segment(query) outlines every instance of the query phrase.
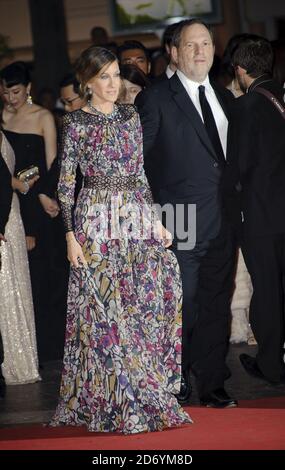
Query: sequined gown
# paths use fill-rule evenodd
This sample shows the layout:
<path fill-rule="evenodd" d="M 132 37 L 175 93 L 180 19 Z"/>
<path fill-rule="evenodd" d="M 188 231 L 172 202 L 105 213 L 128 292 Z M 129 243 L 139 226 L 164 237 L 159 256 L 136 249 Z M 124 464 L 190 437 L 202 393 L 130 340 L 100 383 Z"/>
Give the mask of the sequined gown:
<path fill-rule="evenodd" d="M 79 110 L 65 117 L 60 181 L 58 189 L 66 230 L 74 230 L 88 264 L 87 268 L 71 268 L 69 286 L 65 352 L 59 403 L 50 425 L 87 425 L 89 431 L 133 433 L 158 430 L 191 422 L 190 418 L 179 405 L 173 394 L 179 392 L 181 375 L 181 289 L 179 269 L 175 256 L 163 247 L 161 240 L 150 238 L 110 236 L 108 223 L 107 231 L 101 230 L 103 222 L 95 208 L 98 203 L 110 214 L 113 199 L 117 201 L 120 211 L 119 224 L 121 228 L 133 209 L 127 209 L 128 204 L 137 210 L 136 220 L 140 219 L 144 205 L 150 208 L 151 196 L 143 168 L 142 143 L 142 133 L 138 114 L 132 105 L 117 105 L 113 113 L 107 116 L 101 113 L 93 114 Z M 85 186 L 81 189 L 76 205 L 73 223 L 72 214 L 76 168 L 79 163 Z"/>
<path fill-rule="evenodd" d="M 5 232 L 6 243 L 1 244 L 2 262 L 2 268 L 0 274 L 0 330 L 2 335 L 4 350 L 4 362 L 1 367 L 7 385 L 16 384 L 32 383 L 39 380 L 37 349 L 35 330 L 33 303 L 24 228 L 20 213 L 18 197 L 14 192 L 8 221 Z M 3 134 L 1 152 L 12 176 L 14 173 L 15 159 L 13 150 Z"/>

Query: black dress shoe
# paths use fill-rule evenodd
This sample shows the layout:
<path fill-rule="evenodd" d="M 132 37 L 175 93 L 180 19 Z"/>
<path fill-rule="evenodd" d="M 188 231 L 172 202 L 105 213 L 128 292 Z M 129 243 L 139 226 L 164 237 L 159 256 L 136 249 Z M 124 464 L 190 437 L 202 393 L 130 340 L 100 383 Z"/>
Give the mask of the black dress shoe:
<path fill-rule="evenodd" d="M 258 365 L 255 358 L 254 358 L 249 355 L 244 353 L 239 356 L 240 361 L 247 373 L 256 378 L 258 378 L 266 381 L 272 384 L 277 384 L 284 381 L 282 379 L 282 374 L 280 381 L 273 381 L 269 379 L 263 374 Z"/>
<path fill-rule="evenodd" d="M 192 391 L 192 389 L 190 381 L 190 373 L 188 372 L 183 372 L 181 378 L 181 383 L 180 392 L 177 394 L 175 396 L 177 400 L 180 405 L 184 405 L 188 404 Z"/>
<path fill-rule="evenodd" d="M 203 406 L 214 408 L 231 408 L 236 407 L 238 406 L 238 402 L 234 399 L 229 396 L 223 388 L 219 388 L 200 398 L 200 404 Z"/>

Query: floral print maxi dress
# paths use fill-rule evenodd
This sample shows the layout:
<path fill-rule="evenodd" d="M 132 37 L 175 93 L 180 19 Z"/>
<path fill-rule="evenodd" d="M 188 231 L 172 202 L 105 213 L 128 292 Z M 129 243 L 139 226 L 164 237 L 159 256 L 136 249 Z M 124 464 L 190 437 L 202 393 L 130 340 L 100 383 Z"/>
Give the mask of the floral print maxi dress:
<path fill-rule="evenodd" d="M 123 209 L 130 205 L 137 208 L 136 218 L 142 215 L 142 208 L 146 205 L 150 207 L 151 197 L 149 187 L 143 170 L 142 133 L 138 115 L 133 105 L 115 105 L 115 110 L 111 115 L 93 114 L 80 110 L 66 115 L 64 123 L 61 162 L 61 173 L 58 190 L 66 231 L 73 230 L 82 248 L 89 267 L 71 268 L 69 284 L 65 350 L 59 402 L 50 425 L 87 425 L 89 431 L 133 433 L 158 430 L 191 422 L 189 417 L 178 404 L 173 394 L 179 392 L 181 373 L 181 306 L 182 294 L 178 264 L 172 252 L 164 248 L 162 241 L 153 237 L 148 239 L 129 237 L 114 238 L 102 235 L 102 223 L 95 208 L 100 204 L 110 215 L 112 198 L 116 199 L 120 207 L 119 226 L 130 213 Z M 72 221 L 76 166 L 79 165 L 85 181 L 95 176 L 100 183 L 98 187 L 83 187 L 80 192 Z M 112 185 L 116 177 L 135 177 L 138 182 L 135 190 L 120 190 Z"/>

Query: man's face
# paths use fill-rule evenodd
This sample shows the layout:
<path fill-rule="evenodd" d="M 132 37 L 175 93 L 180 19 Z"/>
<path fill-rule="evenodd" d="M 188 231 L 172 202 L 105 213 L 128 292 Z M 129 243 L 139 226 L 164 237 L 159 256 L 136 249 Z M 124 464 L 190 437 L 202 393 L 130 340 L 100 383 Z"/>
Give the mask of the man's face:
<path fill-rule="evenodd" d="M 121 64 L 132 64 L 136 66 L 142 70 L 146 75 L 150 72 L 150 64 L 143 50 L 139 49 L 129 49 L 131 50 L 126 50 L 121 53 L 121 56 L 120 60 Z"/>
<path fill-rule="evenodd" d="M 83 101 L 78 94 L 74 92 L 74 88 L 72 84 L 61 88 L 60 91 L 60 96 L 61 100 L 64 105 L 65 111 L 68 112 L 74 111 L 84 106 L 84 102 Z"/>
<path fill-rule="evenodd" d="M 212 66 L 213 62 L 215 49 L 213 43 L 211 35 L 205 26 L 200 24 L 194 24 L 183 28 L 179 48 L 173 47 L 172 50 L 173 56 L 178 65 L 178 69 L 182 71 L 186 77 L 196 82 L 202 83 L 208 75 L 208 73 Z"/>

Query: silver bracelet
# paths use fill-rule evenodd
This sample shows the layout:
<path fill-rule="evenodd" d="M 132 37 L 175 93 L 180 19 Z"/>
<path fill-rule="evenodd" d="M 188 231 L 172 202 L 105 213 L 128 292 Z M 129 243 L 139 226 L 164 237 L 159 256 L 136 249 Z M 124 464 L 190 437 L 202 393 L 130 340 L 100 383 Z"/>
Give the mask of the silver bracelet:
<path fill-rule="evenodd" d="M 27 181 L 23 181 L 24 187 L 25 185 L 25 190 L 20 192 L 22 193 L 20 194 L 26 195 L 28 192 L 30 188 L 28 183 Z"/>

